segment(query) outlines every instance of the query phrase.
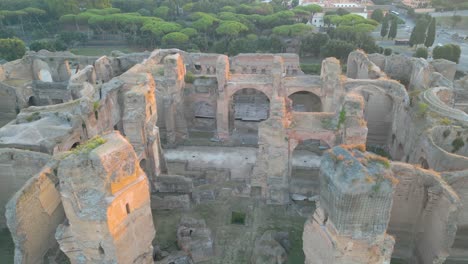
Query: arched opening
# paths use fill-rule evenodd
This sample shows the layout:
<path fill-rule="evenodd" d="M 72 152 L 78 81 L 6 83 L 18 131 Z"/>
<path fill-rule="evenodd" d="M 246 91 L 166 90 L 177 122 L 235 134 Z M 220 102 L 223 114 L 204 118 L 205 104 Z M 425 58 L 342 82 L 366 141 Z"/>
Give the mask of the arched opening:
<path fill-rule="evenodd" d="M 74 149 L 80 145 L 80 143 L 79 142 L 75 142 L 71 147 L 71 149 Z"/>
<path fill-rule="evenodd" d="M 429 165 L 427 160 L 425 158 L 421 157 L 419 160 L 419 163 L 423 169 L 429 169 Z"/>
<path fill-rule="evenodd" d="M 390 96 L 383 92 L 378 90 L 365 90 L 361 92 L 365 102 L 364 115 L 366 122 L 367 120 L 368 132 L 366 145 L 370 147 L 375 147 L 386 148 L 390 140 L 392 130 L 393 118 L 393 100 Z"/>
<path fill-rule="evenodd" d="M 28 102 L 28 106 L 37 106 L 38 104 L 37 100 L 35 96 L 31 96 L 30 98 L 29 96 Z"/>
<path fill-rule="evenodd" d="M 259 122 L 269 119 L 270 104 L 270 100 L 263 92 L 250 88 L 246 88 L 238 91 L 233 94 L 230 103 L 230 129 L 231 137 L 234 143 L 245 145 L 258 145 L 258 132 Z"/>
<path fill-rule="evenodd" d="M 320 97 L 319 97 L 313 93 L 305 91 L 301 91 L 291 94 L 288 98 L 292 100 L 292 106 L 294 111 L 299 112 L 322 112 L 322 103 Z"/>
<path fill-rule="evenodd" d="M 329 148 L 328 144 L 323 141 L 314 139 L 309 139 L 300 142 L 296 147 L 292 153 L 292 166 L 291 171 L 290 186 L 289 188 L 290 194 L 296 194 L 310 197 L 319 193 L 319 170 L 322 153 Z"/>

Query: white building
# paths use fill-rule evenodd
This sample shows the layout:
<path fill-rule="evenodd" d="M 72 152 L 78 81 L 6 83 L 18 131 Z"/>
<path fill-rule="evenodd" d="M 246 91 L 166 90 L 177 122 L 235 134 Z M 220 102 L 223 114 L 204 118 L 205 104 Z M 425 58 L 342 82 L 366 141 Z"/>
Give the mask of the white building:
<path fill-rule="evenodd" d="M 325 13 L 316 13 L 313 17 L 312 21 L 311 21 L 308 23 L 316 28 L 319 28 L 324 26 L 324 17 Z"/>

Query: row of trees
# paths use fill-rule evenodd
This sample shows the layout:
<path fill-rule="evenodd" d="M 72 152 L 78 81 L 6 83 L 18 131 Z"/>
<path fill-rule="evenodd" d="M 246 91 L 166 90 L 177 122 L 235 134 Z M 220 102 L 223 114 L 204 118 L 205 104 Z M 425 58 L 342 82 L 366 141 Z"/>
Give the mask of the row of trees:
<path fill-rule="evenodd" d="M 459 60 L 461 55 L 461 50 L 459 45 L 453 44 L 447 44 L 442 46 L 438 46 L 434 48 L 432 54 L 434 59 L 444 59 L 452 61 L 459 64 Z M 423 47 L 419 47 L 413 55 L 415 57 L 427 59 L 428 57 L 429 52 L 428 52 L 427 48 Z"/>
<path fill-rule="evenodd" d="M 32 36 L 21 35 L 29 42 L 32 50 L 44 48 L 52 50 L 62 50 L 80 43 L 85 43 L 87 35 L 118 35 L 132 44 L 148 48 L 161 47 L 175 47 L 191 51 L 226 53 L 234 55 L 240 52 L 284 52 L 288 47 L 304 53 L 319 56 L 336 56 L 343 59 L 355 48 L 361 48 L 369 52 L 378 50 L 374 40 L 367 34 L 379 24 L 376 20 L 364 18 L 341 9 L 334 12 L 327 12 L 324 17 L 328 34 L 313 34 L 313 27 L 308 24 L 322 8 L 317 5 L 298 6 L 298 1 L 274 0 L 269 3 L 261 3 L 249 0 L 73 0 L 2 0 L 0 6 L 0 36 L 11 37 L 17 33 L 17 25 L 21 25 L 22 31 L 38 32 Z M 71 34 L 58 33 L 62 30 Z"/>
<path fill-rule="evenodd" d="M 397 17 L 391 14 L 387 13 L 385 17 L 384 16 L 380 34 L 382 38 L 388 37 L 389 39 L 393 39 L 397 36 L 398 19 Z M 389 29 L 389 22 L 391 23 L 390 30 Z"/>
<path fill-rule="evenodd" d="M 430 47 L 434 44 L 436 31 L 436 19 L 429 15 L 425 15 L 417 18 L 416 24 L 411 33 L 410 38 L 410 47 L 417 46 L 423 43 L 425 47 Z"/>

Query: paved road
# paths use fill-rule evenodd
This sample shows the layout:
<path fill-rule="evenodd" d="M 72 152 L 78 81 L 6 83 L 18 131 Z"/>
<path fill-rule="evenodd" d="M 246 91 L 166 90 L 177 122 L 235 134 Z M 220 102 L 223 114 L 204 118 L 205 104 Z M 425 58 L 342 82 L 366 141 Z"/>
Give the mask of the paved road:
<path fill-rule="evenodd" d="M 434 17 L 436 17 L 453 16 L 454 14 L 462 16 L 468 16 L 468 10 L 461 10 L 459 11 L 455 11 L 439 12 L 435 12 L 429 13 Z"/>

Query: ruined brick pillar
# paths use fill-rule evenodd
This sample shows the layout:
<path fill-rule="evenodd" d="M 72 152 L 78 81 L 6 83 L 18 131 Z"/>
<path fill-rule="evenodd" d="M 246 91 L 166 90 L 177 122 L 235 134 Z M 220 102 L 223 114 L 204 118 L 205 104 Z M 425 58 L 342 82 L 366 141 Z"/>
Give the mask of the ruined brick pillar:
<path fill-rule="evenodd" d="M 287 129 L 290 124 L 290 117 L 286 107 L 286 99 L 283 97 L 273 97 L 270 103 L 271 113 L 269 119 L 259 124 L 259 148 L 257 156 L 257 160 L 253 170 L 251 182 L 252 191 L 252 196 L 261 196 L 270 204 L 287 204 L 289 201 L 289 162 L 290 157 L 289 146 L 289 139 Z"/>
<path fill-rule="evenodd" d="M 321 75 L 322 85 L 322 89 L 323 99 L 322 97 L 323 111 L 326 112 L 336 112 L 341 104 L 341 99 L 344 93 L 344 91 L 341 80 L 341 69 L 340 62 L 335 58 L 327 58 L 322 61 Z"/>
<path fill-rule="evenodd" d="M 148 179 L 138 163 L 137 157 L 130 143 L 116 131 L 101 138 L 94 139 L 64 157 L 58 168 L 58 175 L 60 182 L 60 194 L 68 221 L 58 227 L 56 237 L 61 249 L 69 258 L 72 264 L 97 263 L 124 263 L 153 264 L 152 256 L 153 250 L 152 243 L 155 233 L 151 211 Z"/>
<path fill-rule="evenodd" d="M 164 98 L 164 112 L 166 121 L 168 144 L 175 144 L 188 136 L 188 130 L 186 121 L 183 113 L 185 105 L 184 102 L 184 91 L 185 83 L 184 79 L 186 72 L 185 66 L 181 55 L 177 53 L 178 54 L 168 55 L 164 58 L 164 75 L 168 93 L 167 98 Z"/>
<path fill-rule="evenodd" d="M 272 71 L 273 87 L 273 96 L 287 97 L 288 96 L 285 88 L 283 84 L 284 70 L 284 59 L 280 56 L 275 56 L 274 59 L 272 67 Z"/>
<path fill-rule="evenodd" d="M 356 93 L 351 93 L 346 95 L 344 103 L 342 108 L 339 114 L 339 120 L 340 126 L 343 130 L 343 138 L 342 140 L 344 144 L 359 144 L 366 145 L 367 135 L 368 131 L 367 124 L 365 120 L 363 111 L 364 109 L 364 101 L 362 96 Z"/>
<path fill-rule="evenodd" d="M 303 238 L 303 248 L 306 258 L 305 264 L 361 264 L 365 263 L 380 264 L 389 264 L 391 257 L 395 240 L 385 232 L 388 226 L 393 199 L 394 187 L 397 182 L 390 169 L 389 161 L 377 155 L 353 149 L 348 150 L 341 147 L 335 147 L 323 155 L 320 171 L 320 200 L 314 214 L 309 218 L 304 227 Z"/>
<path fill-rule="evenodd" d="M 166 131 L 166 138 L 168 145 L 172 145 L 176 144 L 176 130 L 175 117 L 174 112 L 176 111 L 175 106 L 171 97 L 167 96 L 164 96 L 163 101 L 164 116 Z"/>
<path fill-rule="evenodd" d="M 224 55 L 220 55 L 217 60 L 216 67 L 216 74 L 218 85 L 218 94 L 216 116 L 217 134 L 217 138 L 221 140 L 225 140 L 229 139 L 229 105 L 230 101 L 225 90 L 226 83 L 229 79 L 230 71 L 229 58 Z"/>

